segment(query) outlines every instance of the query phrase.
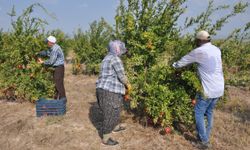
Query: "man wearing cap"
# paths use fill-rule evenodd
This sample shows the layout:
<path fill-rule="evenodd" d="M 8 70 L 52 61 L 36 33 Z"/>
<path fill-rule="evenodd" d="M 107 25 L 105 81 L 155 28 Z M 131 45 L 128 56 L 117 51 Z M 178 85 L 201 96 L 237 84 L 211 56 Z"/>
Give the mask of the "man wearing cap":
<path fill-rule="evenodd" d="M 46 40 L 49 50 L 42 51 L 37 55 L 45 57 L 49 57 L 49 59 L 45 61 L 40 60 L 39 63 L 43 64 L 46 66 L 52 67 L 56 70 L 54 70 L 53 78 L 55 85 L 56 89 L 54 98 L 56 99 L 60 99 L 65 98 L 66 100 L 66 97 L 64 85 L 64 55 L 62 50 L 60 46 L 56 44 L 56 38 L 53 36 L 49 36 Z"/>
<path fill-rule="evenodd" d="M 210 148 L 209 138 L 210 134 L 213 124 L 213 110 L 219 98 L 223 95 L 224 91 L 224 80 L 222 66 L 221 52 L 219 48 L 211 44 L 210 39 L 210 34 L 206 31 L 199 31 L 196 36 L 196 40 L 197 48 L 193 50 L 178 61 L 173 63 L 173 68 L 180 68 L 188 65 L 192 63 L 198 63 L 198 72 L 201 82 L 203 89 L 203 93 L 197 93 L 197 102 L 194 109 L 195 113 L 196 127 L 198 135 L 199 143 L 202 148 Z M 207 120 L 207 127 L 205 124 L 205 115 Z"/>

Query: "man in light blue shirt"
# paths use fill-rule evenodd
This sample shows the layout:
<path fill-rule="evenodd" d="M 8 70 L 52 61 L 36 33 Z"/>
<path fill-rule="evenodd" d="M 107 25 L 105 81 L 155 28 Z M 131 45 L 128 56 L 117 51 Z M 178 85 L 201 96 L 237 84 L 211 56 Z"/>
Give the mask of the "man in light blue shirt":
<path fill-rule="evenodd" d="M 179 68 L 183 67 L 192 63 L 198 63 L 198 71 L 201 82 L 203 89 L 203 93 L 198 95 L 197 99 L 197 103 L 195 106 L 195 111 L 196 127 L 198 134 L 199 139 L 203 148 L 208 148 L 210 145 L 209 138 L 213 123 L 213 110 L 219 97 L 223 96 L 224 90 L 224 80 L 222 67 L 221 52 L 219 48 L 211 44 L 210 40 L 210 36 L 208 32 L 204 31 L 197 32 L 196 38 L 197 48 L 193 50 L 178 61 L 173 64 L 173 68 Z M 207 126 L 205 126 L 205 116 L 207 116 Z"/>
<path fill-rule="evenodd" d="M 64 85 L 64 70 L 65 72 L 64 65 L 64 55 L 62 50 L 60 46 L 56 44 L 56 38 L 53 36 L 49 36 L 46 40 L 49 50 L 42 51 L 37 55 L 41 56 L 45 56 L 49 57 L 49 59 L 45 61 L 39 60 L 39 63 L 43 64 L 46 66 L 53 67 L 54 69 L 53 79 L 55 84 L 55 94 L 54 99 L 66 99 L 66 97 Z"/>

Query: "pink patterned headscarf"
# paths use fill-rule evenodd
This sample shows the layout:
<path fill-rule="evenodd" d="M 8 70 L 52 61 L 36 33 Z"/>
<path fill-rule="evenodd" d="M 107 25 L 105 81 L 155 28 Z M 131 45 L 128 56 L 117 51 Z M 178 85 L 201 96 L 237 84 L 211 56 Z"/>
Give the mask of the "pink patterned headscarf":
<path fill-rule="evenodd" d="M 125 46 L 125 43 L 124 43 L 119 40 L 113 40 L 115 41 L 110 41 L 108 47 L 109 53 L 113 55 L 120 56 L 125 53 L 127 52 L 127 50 Z"/>

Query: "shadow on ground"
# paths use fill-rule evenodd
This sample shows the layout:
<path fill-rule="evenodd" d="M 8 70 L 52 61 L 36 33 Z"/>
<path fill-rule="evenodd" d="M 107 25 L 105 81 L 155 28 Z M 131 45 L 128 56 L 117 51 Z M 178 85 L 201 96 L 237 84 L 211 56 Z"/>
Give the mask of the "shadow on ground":
<path fill-rule="evenodd" d="M 101 124 L 103 120 L 103 118 L 101 110 L 97 102 L 90 102 L 89 104 L 91 105 L 89 109 L 89 118 L 91 122 L 98 132 L 98 133 L 100 137 L 101 138 L 102 138 L 101 135 L 102 137 L 101 130 Z"/>
<path fill-rule="evenodd" d="M 240 119 L 242 123 L 249 122 L 250 120 L 250 109 L 245 109 L 247 110 L 240 110 L 234 113 L 234 115 Z"/>

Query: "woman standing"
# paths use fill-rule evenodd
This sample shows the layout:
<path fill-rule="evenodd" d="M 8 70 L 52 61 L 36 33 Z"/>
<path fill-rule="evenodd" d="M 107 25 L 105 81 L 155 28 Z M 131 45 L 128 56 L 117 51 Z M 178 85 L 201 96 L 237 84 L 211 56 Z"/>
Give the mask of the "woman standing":
<path fill-rule="evenodd" d="M 127 50 L 124 43 L 118 40 L 110 41 L 108 47 L 108 53 L 103 60 L 101 66 L 100 74 L 98 79 L 96 83 L 96 94 L 98 103 L 102 111 L 103 118 L 102 125 L 102 132 L 101 130 L 102 138 L 102 143 L 106 145 L 117 145 L 118 143 L 117 141 L 111 138 L 111 132 L 117 132 L 125 129 L 125 127 L 119 126 L 121 108 L 122 106 L 123 96 L 125 93 L 125 88 L 129 90 L 130 88 L 127 78 L 125 74 L 123 64 L 120 58 L 121 55 L 126 54 Z"/>

